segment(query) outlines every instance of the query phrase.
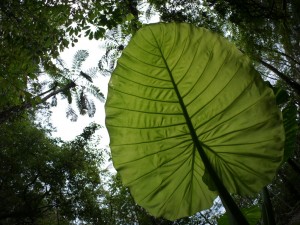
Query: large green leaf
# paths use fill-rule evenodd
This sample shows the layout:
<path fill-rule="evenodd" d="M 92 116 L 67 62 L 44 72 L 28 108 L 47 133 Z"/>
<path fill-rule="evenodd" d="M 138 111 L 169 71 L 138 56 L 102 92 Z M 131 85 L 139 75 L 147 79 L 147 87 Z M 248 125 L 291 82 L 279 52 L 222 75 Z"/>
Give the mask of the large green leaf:
<path fill-rule="evenodd" d="M 277 109 L 273 92 L 264 83 L 259 75 L 253 68 L 250 61 L 230 43 L 221 37 L 203 28 L 197 28 L 191 25 L 174 23 L 166 24 L 147 25 L 138 31 L 125 49 L 111 78 L 106 105 L 106 123 L 110 136 L 110 144 L 114 166 L 120 174 L 124 185 L 128 186 L 136 202 L 155 216 L 162 216 L 171 220 L 192 214 L 210 206 L 217 193 L 210 191 L 202 179 L 205 169 L 198 151 L 204 151 L 219 176 L 228 190 L 233 193 L 248 194 L 259 191 L 262 187 L 271 181 L 278 166 L 282 160 L 284 136 L 281 112 Z"/>

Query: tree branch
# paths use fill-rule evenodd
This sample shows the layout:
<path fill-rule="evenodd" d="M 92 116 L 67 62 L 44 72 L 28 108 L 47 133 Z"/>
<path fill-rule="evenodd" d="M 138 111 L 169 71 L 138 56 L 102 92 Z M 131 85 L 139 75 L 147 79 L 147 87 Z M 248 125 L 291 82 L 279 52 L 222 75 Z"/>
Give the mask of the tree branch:
<path fill-rule="evenodd" d="M 203 219 L 204 217 L 205 222 L 209 224 L 209 225 L 213 225 L 210 221 L 204 214 L 200 212 L 200 214 L 202 217 Z"/>
<path fill-rule="evenodd" d="M 299 97 L 300 95 L 300 84 L 295 81 L 294 80 L 283 73 L 281 72 L 277 69 L 275 67 L 259 58 L 256 58 L 257 62 L 258 61 L 264 66 L 273 72 L 281 79 L 287 84 L 296 92 Z"/>
<path fill-rule="evenodd" d="M 40 103 L 43 103 L 44 102 L 53 96 L 59 93 L 63 92 L 72 88 L 76 86 L 76 84 L 75 83 L 71 81 L 70 83 L 69 83 L 65 86 L 61 88 L 56 90 L 57 91 L 54 91 L 43 98 L 41 99 Z"/>
<path fill-rule="evenodd" d="M 22 112 L 34 106 L 34 105 L 38 105 L 47 101 L 48 99 L 57 94 L 63 92 L 76 86 L 76 84 L 72 81 L 66 85 L 65 86 L 54 91 L 44 97 L 40 99 L 39 100 L 40 95 L 36 96 L 29 101 L 22 104 L 21 105 L 13 106 L 5 110 L 0 112 L 0 124 L 4 123 L 6 121 L 15 117 L 21 113 Z M 44 94 L 45 94 L 49 92 L 49 90 L 43 93 Z"/>

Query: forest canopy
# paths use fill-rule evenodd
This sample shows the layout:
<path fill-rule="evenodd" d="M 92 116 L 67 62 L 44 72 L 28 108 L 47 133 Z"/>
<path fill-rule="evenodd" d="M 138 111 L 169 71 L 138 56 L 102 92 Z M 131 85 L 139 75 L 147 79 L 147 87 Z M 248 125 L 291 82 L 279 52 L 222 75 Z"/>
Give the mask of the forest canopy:
<path fill-rule="evenodd" d="M 284 152 L 283 159 L 277 169 L 274 177 L 257 195 L 241 196 L 230 191 L 232 198 L 250 224 L 263 224 L 294 225 L 300 222 L 300 171 L 299 132 L 300 76 L 300 2 L 296 0 L 255 1 L 251 0 L 206 0 L 202 1 L 162 0 L 123 0 L 119 1 L 77 0 L 44 1 L 36 0 L 1 0 L 0 5 L 0 105 L 0 193 L 1 199 L 0 224 L 147 224 L 229 224 L 221 202 L 217 200 L 211 208 L 174 221 L 155 217 L 135 202 L 128 188 L 124 186 L 124 178 L 110 169 L 112 163 L 109 149 L 99 148 L 100 139 L 98 132 L 105 124 L 90 124 L 74 140 L 66 141 L 51 136 L 54 130 L 50 120 L 53 107 L 61 107 L 59 101 L 66 101 L 68 105 L 65 119 L 69 119 L 75 123 L 79 116 L 97 117 L 98 107 L 103 107 L 106 95 L 96 82 L 98 76 L 110 76 L 131 39 L 145 26 L 152 17 L 158 17 L 161 23 L 183 23 L 207 29 L 223 37 L 251 60 L 252 65 L 273 93 L 278 108 L 281 112 L 285 135 Z M 90 70 L 83 70 L 82 65 L 89 55 L 88 51 L 78 49 L 75 55 L 70 56 L 73 65 L 68 68 L 61 58 L 59 53 L 75 46 L 82 37 L 104 43 L 106 53 L 97 59 Z M 133 87 L 129 85 L 122 88 L 135 93 Z"/>

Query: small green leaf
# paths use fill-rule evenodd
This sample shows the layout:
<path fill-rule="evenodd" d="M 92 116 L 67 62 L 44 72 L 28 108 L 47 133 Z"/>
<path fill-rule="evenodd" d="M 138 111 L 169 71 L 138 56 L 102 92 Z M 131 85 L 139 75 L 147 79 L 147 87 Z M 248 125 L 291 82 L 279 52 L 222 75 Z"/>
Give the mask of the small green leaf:
<path fill-rule="evenodd" d="M 284 90 L 280 88 L 278 88 L 275 94 L 277 104 L 279 105 L 284 103 L 288 102 L 289 98 L 289 96 L 286 90 Z"/>
<path fill-rule="evenodd" d="M 289 103 L 282 111 L 284 128 L 285 130 L 285 136 L 286 136 L 284 148 L 284 157 L 283 162 L 286 162 L 293 154 L 296 147 L 297 134 L 298 130 L 297 117 L 297 106 L 293 103 Z"/>
<path fill-rule="evenodd" d="M 64 47 L 68 47 L 69 43 L 69 41 L 65 39 L 63 39 L 62 44 L 63 42 Z"/>
<path fill-rule="evenodd" d="M 89 40 L 92 40 L 94 37 L 94 33 L 92 31 L 89 35 Z"/>
<path fill-rule="evenodd" d="M 80 71 L 80 76 L 84 77 L 86 79 L 90 82 L 92 83 L 93 81 L 91 77 L 86 73 L 82 71 Z"/>
<path fill-rule="evenodd" d="M 84 36 L 86 37 L 90 35 L 91 31 L 90 29 L 86 31 L 85 30 L 85 35 Z"/>
<path fill-rule="evenodd" d="M 75 35 L 77 36 L 79 32 L 79 28 L 77 27 L 73 30 L 75 30 Z"/>
<path fill-rule="evenodd" d="M 133 14 L 131 13 L 130 13 L 126 15 L 125 21 L 130 21 L 134 19 L 135 18 Z"/>
<path fill-rule="evenodd" d="M 281 105 L 288 102 L 290 98 L 289 95 L 286 90 L 283 90 L 282 88 L 271 85 L 270 82 L 266 81 L 266 84 L 271 88 L 272 88 L 273 91 L 275 95 L 276 99 L 277 105 Z"/>
<path fill-rule="evenodd" d="M 67 95 L 67 99 L 69 104 L 72 104 L 72 97 L 71 92 L 68 92 Z"/>
<path fill-rule="evenodd" d="M 241 209 L 242 212 L 246 218 L 249 224 L 250 225 L 257 225 L 257 222 L 260 220 L 261 216 L 261 210 L 259 206 L 251 206 L 253 207 Z M 227 214 L 223 214 L 218 220 L 218 225 L 231 225 L 229 218 Z"/>
<path fill-rule="evenodd" d="M 105 29 L 103 28 L 97 28 L 99 29 L 95 32 L 94 36 L 96 40 L 98 40 L 103 37 L 104 33 L 105 33 Z"/>

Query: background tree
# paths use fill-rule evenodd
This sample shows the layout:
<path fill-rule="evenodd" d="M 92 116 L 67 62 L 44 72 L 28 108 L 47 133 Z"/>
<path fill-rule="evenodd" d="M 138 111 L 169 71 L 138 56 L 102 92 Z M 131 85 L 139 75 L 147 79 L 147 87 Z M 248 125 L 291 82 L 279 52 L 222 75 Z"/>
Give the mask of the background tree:
<path fill-rule="evenodd" d="M 37 0 L 29 1 L 21 1 L 5 0 L 0 2 L 0 45 L 2 50 L 0 54 L 0 112 L 8 111 L 13 108 L 21 107 L 25 104 L 30 105 L 36 105 L 35 94 L 41 85 L 39 77 L 45 70 L 50 74 L 56 74 L 57 76 L 53 78 L 59 81 L 61 72 L 53 60 L 58 58 L 60 52 L 70 45 L 74 46 L 80 37 L 85 36 L 91 39 L 99 39 L 103 37 L 106 29 L 111 29 L 119 24 L 128 23 L 126 17 L 128 12 L 123 9 L 123 5 L 117 4 L 113 1 L 89 1 L 91 0 L 80 1 L 76 0 L 72 1 L 67 0 L 57 1 L 41 1 Z M 70 88 L 75 85 L 71 83 L 66 87 Z M 29 90 L 29 85 L 35 91 L 33 92 Z"/>
<path fill-rule="evenodd" d="M 159 225 L 189 225 L 216 224 L 216 218 L 222 213 L 217 211 L 219 211 L 221 207 L 220 201 L 216 201 L 214 205 L 211 209 L 195 214 L 197 215 L 176 220 L 177 221 L 169 221 L 162 218 L 156 218 L 147 213 L 143 208 L 136 204 L 128 189 L 122 185 L 122 183 L 119 174 L 111 174 L 109 179 L 107 183 L 108 185 L 107 194 L 102 203 L 104 207 L 102 207 L 102 213 L 106 215 L 105 224 L 116 225 L 120 224 L 124 224 Z"/>
<path fill-rule="evenodd" d="M 0 123 L 2 123 L 21 114 L 26 110 L 40 104 L 44 104 L 47 100 L 51 99 L 51 106 L 57 106 L 57 95 L 62 95 L 62 97 L 68 100 L 69 105 L 66 116 L 70 117 L 71 121 L 76 121 L 78 116 L 71 106 L 73 98 L 75 98 L 79 112 L 82 116 L 88 113 L 89 117 L 93 117 L 96 111 L 96 107 L 92 98 L 88 97 L 89 94 L 93 95 L 94 97 L 102 102 L 104 101 L 104 96 L 98 87 L 93 84 L 93 79 L 96 78 L 98 72 L 97 68 L 91 68 L 85 72 L 81 71 L 82 63 L 85 61 L 89 54 L 86 50 L 78 50 L 74 56 L 71 69 L 67 69 L 63 60 L 57 58 L 57 68 L 55 72 L 49 72 L 43 79 L 43 85 L 30 85 L 27 89 L 32 96 L 29 100 L 24 101 L 19 105 L 13 106 L 5 109 L 0 112 Z M 48 88 L 45 92 L 45 83 L 48 83 Z"/>
<path fill-rule="evenodd" d="M 101 173 L 97 165 L 102 162 L 102 152 L 100 148 L 95 151 L 90 151 L 89 143 L 93 139 L 93 135 L 98 126 L 93 123 L 88 127 L 72 142 L 65 142 L 48 138 L 43 130 L 38 129 L 29 121 L 24 120 L 1 126 L 1 136 L 0 147 L 1 145 L 0 195 L 2 200 L 0 218 L 1 224 L 68 224 L 73 221 L 78 220 L 89 222 L 93 224 L 102 224 L 101 212 L 99 203 L 99 199 L 103 194 L 103 188 L 100 176 Z"/>

